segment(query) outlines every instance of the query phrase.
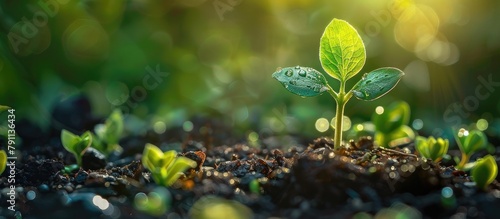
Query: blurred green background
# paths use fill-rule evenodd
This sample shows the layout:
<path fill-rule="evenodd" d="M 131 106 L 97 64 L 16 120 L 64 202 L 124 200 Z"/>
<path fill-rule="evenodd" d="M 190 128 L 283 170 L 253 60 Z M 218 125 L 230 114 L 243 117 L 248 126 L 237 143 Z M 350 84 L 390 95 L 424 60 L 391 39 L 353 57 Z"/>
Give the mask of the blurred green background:
<path fill-rule="evenodd" d="M 448 127 L 472 123 L 482 118 L 488 121 L 490 135 L 499 135 L 500 131 L 498 87 L 500 66 L 500 2 L 493 0 L 467 1 L 445 0 L 436 1 L 384 0 L 375 1 L 361 0 L 340 1 L 322 0 L 313 1 L 303 0 L 164 0 L 28 0 L 24 1 L 4 0 L 0 4 L 1 30 L 0 53 L 0 105 L 8 105 L 16 109 L 17 117 L 30 119 L 43 126 L 50 122 L 50 112 L 56 103 L 81 92 L 90 98 L 95 115 L 106 116 L 115 107 L 159 126 L 171 127 L 181 125 L 195 116 L 217 118 L 243 132 L 253 131 L 308 136 L 331 135 L 331 127 L 322 135 L 315 126 L 318 119 L 325 118 L 329 121 L 334 115 L 335 103 L 329 95 L 303 99 L 288 92 L 270 76 L 278 67 L 307 66 L 323 71 L 319 59 L 319 40 L 326 25 L 334 18 L 346 19 L 359 31 L 365 43 L 368 57 L 362 73 L 381 67 L 391 66 L 403 69 L 406 75 L 400 84 L 389 94 L 373 102 L 349 101 L 345 113 L 354 123 L 369 120 L 375 108 L 399 100 L 407 101 L 412 109 L 412 120 L 423 121 L 423 126 L 418 125 L 420 133 L 438 135 Z M 360 74 L 351 80 L 351 85 L 360 78 Z M 484 80 L 491 82 L 489 88 L 484 85 Z M 337 82 L 329 78 L 334 87 Z"/>

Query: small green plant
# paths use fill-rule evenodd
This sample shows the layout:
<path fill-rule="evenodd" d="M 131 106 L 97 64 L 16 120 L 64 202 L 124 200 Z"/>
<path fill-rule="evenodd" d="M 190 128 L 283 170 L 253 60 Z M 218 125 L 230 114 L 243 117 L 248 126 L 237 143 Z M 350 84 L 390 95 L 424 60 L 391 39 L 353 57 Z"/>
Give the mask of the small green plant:
<path fill-rule="evenodd" d="M 482 149 L 485 149 L 487 145 L 487 139 L 486 135 L 482 132 L 478 130 L 473 130 L 469 131 L 462 128 L 458 132 L 454 132 L 454 136 L 462 155 L 462 157 L 459 163 L 456 167 L 458 169 L 464 169 L 465 165 L 469 162 L 470 157 L 476 152 Z"/>
<path fill-rule="evenodd" d="M 61 141 L 64 148 L 75 156 L 78 166 L 81 166 L 82 162 L 81 158 L 85 152 L 87 148 L 91 146 L 92 140 L 92 134 L 88 131 L 84 133 L 80 136 L 74 134 L 68 131 L 63 129 L 61 133 Z"/>
<path fill-rule="evenodd" d="M 177 154 L 175 150 L 171 150 L 164 153 L 156 146 L 148 143 L 145 147 L 142 157 L 142 163 L 144 167 L 150 170 L 153 179 L 157 184 L 169 187 L 174 184 L 176 180 L 183 175 L 183 171 L 187 169 L 196 167 L 197 163 L 189 158 L 183 157 L 177 157 Z"/>
<path fill-rule="evenodd" d="M 1 174 L 5 171 L 7 162 L 7 155 L 5 151 L 4 150 L 0 150 L 0 174 Z"/>
<path fill-rule="evenodd" d="M 312 68 L 299 66 L 293 67 L 280 68 L 271 76 L 276 79 L 290 92 L 305 97 L 312 97 L 327 92 L 331 95 L 336 102 L 336 113 L 335 122 L 334 145 L 335 149 L 341 148 L 344 108 L 349 99 L 354 96 L 358 99 L 368 101 L 374 100 L 388 93 L 399 81 L 404 74 L 401 70 L 389 67 L 377 69 L 363 75 L 362 79 L 355 84 L 350 90 L 346 92 L 346 82 L 358 73 L 364 65 L 366 60 L 366 54 L 365 47 L 360 36 L 357 32 L 348 22 L 337 19 L 333 19 L 326 28 L 320 40 L 320 48 L 319 53 L 321 65 L 328 75 L 340 81 L 340 88 L 336 91 L 328 84 L 326 78 L 318 71 Z"/>
<path fill-rule="evenodd" d="M 440 138 L 436 139 L 433 137 L 426 138 L 421 136 L 417 136 L 415 140 L 415 147 L 418 152 L 424 157 L 432 160 L 435 162 L 437 162 L 441 160 L 443 156 L 447 153 L 449 145 L 449 143 L 448 139 L 444 139 Z"/>
<path fill-rule="evenodd" d="M 392 103 L 386 107 L 378 106 L 372 116 L 372 121 L 375 127 L 375 131 L 374 140 L 377 144 L 383 147 L 393 147 L 401 144 L 408 143 L 415 138 L 414 132 L 408 125 L 410 118 L 410 107 L 407 102 L 402 101 L 398 101 Z"/>
<path fill-rule="evenodd" d="M 255 218 L 254 217 L 252 210 L 248 207 L 244 205 L 239 202 L 233 200 L 229 200 L 222 198 L 209 195 L 211 196 L 204 196 L 195 202 L 192 207 L 189 211 L 189 218 L 196 219 L 217 219 L 224 218 L 247 219 Z"/>
<path fill-rule="evenodd" d="M 124 127 L 123 118 L 121 111 L 117 109 L 113 111 L 103 124 L 96 125 L 95 130 L 96 135 L 93 142 L 92 146 L 98 150 L 102 153 L 107 156 L 111 153 L 116 150 L 120 150 L 121 148 L 118 143 L 123 132 Z"/>
<path fill-rule="evenodd" d="M 487 186 L 493 182 L 496 177 L 498 173 L 498 167 L 494 157 L 491 155 L 486 155 L 486 156 L 476 161 L 474 166 L 472 170 L 471 171 L 471 175 L 473 179 L 476 183 L 476 186 L 484 190 L 485 190 Z"/>

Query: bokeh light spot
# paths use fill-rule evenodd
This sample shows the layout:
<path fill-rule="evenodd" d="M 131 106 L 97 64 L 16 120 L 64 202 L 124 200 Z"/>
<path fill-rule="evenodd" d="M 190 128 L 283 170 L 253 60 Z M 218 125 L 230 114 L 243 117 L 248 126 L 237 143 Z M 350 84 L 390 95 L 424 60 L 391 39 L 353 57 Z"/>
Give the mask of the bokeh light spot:
<path fill-rule="evenodd" d="M 163 134 L 166 130 L 166 124 L 162 121 L 158 121 L 154 123 L 153 128 L 155 132 L 155 133 L 159 134 Z"/>
<path fill-rule="evenodd" d="M 381 106 L 377 106 L 375 110 L 375 112 L 379 115 L 383 114 L 384 112 L 384 108 Z"/>
<path fill-rule="evenodd" d="M 343 116 L 343 124 L 342 131 L 346 131 L 350 129 L 352 124 L 350 118 L 346 116 Z M 336 118 L 335 116 L 331 121 L 331 126 L 334 130 L 336 127 L 335 122 Z"/>
<path fill-rule="evenodd" d="M 479 119 L 476 123 L 476 126 L 478 130 L 483 131 L 487 129 L 489 125 L 487 120 L 483 119 Z"/>
<path fill-rule="evenodd" d="M 316 130 L 318 130 L 320 132 L 324 132 L 328 130 L 329 128 L 329 121 L 325 118 L 320 118 L 316 120 L 315 126 Z"/>
<path fill-rule="evenodd" d="M 424 124 L 422 120 L 420 119 L 415 119 L 412 123 L 412 125 L 413 129 L 417 130 L 421 130 L 422 129 Z"/>
<path fill-rule="evenodd" d="M 193 130 L 194 126 L 192 122 L 190 121 L 185 121 L 183 124 L 183 130 L 187 132 L 189 132 Z"/>

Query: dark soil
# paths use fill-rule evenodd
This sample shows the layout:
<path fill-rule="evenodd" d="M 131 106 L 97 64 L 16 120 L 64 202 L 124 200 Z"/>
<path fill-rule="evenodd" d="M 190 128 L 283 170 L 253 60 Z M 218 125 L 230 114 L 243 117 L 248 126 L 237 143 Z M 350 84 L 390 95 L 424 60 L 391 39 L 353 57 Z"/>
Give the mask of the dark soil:
<path fill-rule="evenodd" d="M 160 218 L 189 218 L 188 213 L 194 202 L 205 196 L 212 195 L 241 202 L 252 210 L 255 218 L 350 218 L 371 215 L 380 218 L 479 218 L 497 218 L 500 205 L 500 184 L 496 180 L 484 191 L 477 189 L 466 172 L 455 170 L 453 161 L 445 161 L 439 164 L 416 157 L 412 143 L 392 149 L 376 148 L 369 137 L 348 142 L 342 150 L 334 152 L 332 140 L 325 138 L 318 138 L 307 145 L 297 142 L 291 145 L 282 145 L 279 139 L 273 136 L 261 137 L 261 147 L 251 147 L 230 136 L 229 128 L 210 120 L 194 119 L 195 130 L 209 130 L 202 133 L 187 133 L 176 127 L 160 136 L 149 132 L 145 135 L 125 137 L 120 143 L 124 149 L 121 155 L 113 154 L 105 160 L 97 151 L 88 151 L 83 160 L 86 164 L 84 169 L 65 170 L 65 166 L 75 163 L 74 159 L 58 142 L 59 130 L 55 128 L 44 135 L 28 136 L 22 147 L 22 155 L 16 167 L 17 215 L 23 218 L 157 218 L 136 210 L 133 205 L 134 196 L 140 192 L 148 193 L 157 186 L 150 178 L 149 172 L 143 168 L 140 159 L 144 144 L 148 142 L 161 146 L 162 150 L 176 149 L 199 164 L 196 168 L 186 171 L 186 176 L 168 189 L 173 198 L 170 210 Z M 9 184 L 6 170 L 0 180 L 2 200 L 6 199 Z M 103 197 L 113 207 L 102 210 L 92 203 L 96 195 Z M 73 126 L 82 131 L 103 120 L 92 119 Z M 8 203 L 2 201 L 0 215 L 14 216 L 13 212 L 7 210 Z M 250 187 L 256 180 L 259 186 L 257 192 Z M 398 211 L 399 215 L 389 214 Z"/>

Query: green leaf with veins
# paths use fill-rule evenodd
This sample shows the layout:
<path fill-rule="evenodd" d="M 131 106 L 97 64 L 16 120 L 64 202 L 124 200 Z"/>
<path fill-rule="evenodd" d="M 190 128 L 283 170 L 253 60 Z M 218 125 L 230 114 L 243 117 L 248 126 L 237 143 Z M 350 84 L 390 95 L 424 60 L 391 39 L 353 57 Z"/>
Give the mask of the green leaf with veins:
<path fill-rule="evenodd" d="M 366 60 L 366 54 L 365 47 L 358 33 L 348 22 L 337 19 L 333 19 L 326 28 L 320 40 L 320 59 L 323 69 L 331 76 L 341 81 L 346 81 L 358 73 L 364 65 Z"/>
<path fill-rule="evenodd" d="M 296 95 L 310 97 L 318 95 L 324 92 L 329 90 L 325 77 L 319 72 L 313 68 L 296 66 L 297 67 L 288 67 L 280 69 L 273 73 L 272 77 L 279 81 L 285 88 Z"/>
<path fill-rule="evenodd" d="M 394 88 L 400 80 L 404 74 L 400 69 L 389 67 L 377 69 L 365 74 L 361 80 L 354 86 L 352 90 L 354 96 L 358 99 L 368 101 L 374 100 L 384 95 Z"/>

